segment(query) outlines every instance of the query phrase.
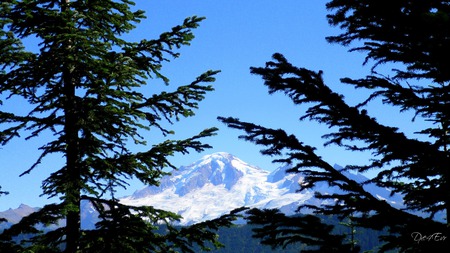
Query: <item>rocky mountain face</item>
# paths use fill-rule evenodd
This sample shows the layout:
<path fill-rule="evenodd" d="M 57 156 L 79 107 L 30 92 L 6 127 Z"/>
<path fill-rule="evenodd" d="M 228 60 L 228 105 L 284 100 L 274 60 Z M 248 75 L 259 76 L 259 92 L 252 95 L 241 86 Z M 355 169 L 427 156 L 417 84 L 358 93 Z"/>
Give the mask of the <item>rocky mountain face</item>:
<path fill-rule="evenodd" d="M 24 204 L 22 204 L 17 208 L 15 209 L 11 208 L 5 211 L 1 212 L 0 213 L 0 217 L 8 220 L 8 222 L 13 223 L 13 224 L 18 222 L 23 218 L 21 217 L 27 216 L 32 213 L 40 209 L 38 208 L 34 208 Z"/>
<path fill-rule="evenodd" d="M 236 208 L 244 206 L 252 208 L 278 208 L 286 214 L 293 214 L 299 205 L 304 203 L 315 204 L 321 204 L 319 200 L 315 199 L 313 190 L 298 192 L 297 191 L 304 178 L 301 174 L 286 173 L 287 166 L 279 168 L 271 172 L 262 169 L 251 165 L 228 153 L 220 152 L 205 156 L 190 165 L 181 167 L 161 179 L 160 187 L 150 186 L 138 190 L 132 195 L 121 199 L 122 204 L 133 205 L 148 205 L 156 208 L 174 212 L 182 216 L 181 225 L 187 225 L 215 218 Z M 377 197 L 388 201 L 393 205 L 402 206 L 402 198 L 396 195 L 390 197 L 390 191 L 368 184 L 368 190 Z M 92 228 L 97 217 L 96 212 L 90 203 L 82 203 L 82 226 Z M 21 218 L 34 210 L 24 205 L 16 209 L 0 212 L 0 217 L 4 217 L 13 222 L 18 222 Z M 314 190 L 318 190 L 324 193 L 332 193 L 338 190 L 325 184 L 319 184 Z M 349 173 L 348 176 L 360 182 L 368 179 L 362 175 Z"/>
<path fill-rule="evenodd" d="M 10 226 L 13 224 L 17 223 L 24 217 L 40 209 L 38 208 L 30 207 L 30 206 L 23 204 L 21 204 L 18 208 L 12 209 L 14 208 L 10 208 L 7 210 L 0 212 L 0 218 L 6 219 L 6 221 L 4 222 L 0 222 L 0 231 L 5 228 Z"/>

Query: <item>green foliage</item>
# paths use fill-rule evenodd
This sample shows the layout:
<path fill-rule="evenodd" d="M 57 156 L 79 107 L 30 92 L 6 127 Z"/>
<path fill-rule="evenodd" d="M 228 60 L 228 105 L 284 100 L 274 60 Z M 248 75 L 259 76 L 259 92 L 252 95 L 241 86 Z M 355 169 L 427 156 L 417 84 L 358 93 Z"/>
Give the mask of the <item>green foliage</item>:
<path fill-rule="evenodd" d="M 168 159 L 176 153 L 184 154 L 193 151 L 201 151 L 210 147 L 199 140 L 215 134 L 216 128 L 207 129 L 192 137 L 182 140 L 167 140 L 160 143 L 148 143 L 141 132 L 157 129 L 166 137 L 174 132 L 166 127 L 184 117 L 191 117 L 206 93 L 214 89 L 207 83 L 214 82 L 214 75 L 219 71 L 206 71 L 191 83 L 177 87 L 175 91 L 144 95 L 151 92 L 150 87 L 145 88 L 149 79 L 158 78 L 169 84 L 169 79 L 161 73 L 162 64 L 180 55 L 176 49 L 189 44 L 194 37 L 192 31 L 204 19 L 196 16 L 185 19 L 183 23 L 160 35 L 157 39 L 134 41 L 125 41 L 122 36 L 132 30 L 145 16 L 142 10 L 132 11 L 133 2 L 128 0 L 113 1 L 51 0 L 7 0 L 0 3 L 0 92 L 3 102 L 13 98 L 28 104 L 30 109 L 23 114 L 12 111 L 0 111 L 0 143 L 5 146 L 12 139 L 25 135 L 25 139 L 38 138 L 46 132 L 55 137 L 39 148 L 41 154 L 35 163 L 21 175 L 32 173 L 51 154 L 61 154 L 65 159 L 64 167 L 57 168 L 42 182 L 43 196 L 60 199 L 59 203 L 47 205 L 4 232 L 1 239 L 7 241 L 24 234 L 29 235 L 22 245 L 24 251 L 48 252 L 52 251 L 79 252 L 170 252 L 179 249 L 183 252 L 189 252 L 192 244 L 203 244 L 203 239 L 218 244 L 214 235 L 214 224 L 229 225 L 234 216 L 225 217 L 201 226 L 180 231 L 171 228 L 170 223 L 179 219 L 178 215 L 149 207 L 131 207 L 120 204 L 113 194 L 118 187 L 126 188 L 128 179 L 135 178 L 149 185 L 158 185 L 159 178 L 167 173 L 163 170 L 173 166 Z M 98 229 L 82 231 L 80 227 L 80 204 L 82 200 L 89 200 L 100 214 L 100 221 L 96 225 Z M 158 234 L 156 224 L 166 223 L 169 229 L 167 234 Z M 57 229 L 43 231 L 37 227 L 38 223 L 45 226 L 59 224 Z M 39 49 L 31 51 L 26 49 L 31 43 Z M 139 145 L 144 151 L 134 152 Z M 184 236 L 192 240 L 179 239 Z"/>
<path fill-rule="evenodd" d="M 250 68 L 252 73 L 261 76 L 270 93 L 282 92 L 288 96 L 295 105 L 306 106 L 306 113 L 299 118 L 303 120 L 311 120 L 327 125 L 332 131 L 324 135 L 325 145 L 335 145 L 354 152 L 369 152 L 374 156 L 364 165 L 350 165 L 342 171 L 336 169 L 315 153 L 315 148 L 301 142 L 296 136 L 279 129 L 271 129 L 237 119 L 220 117 L 219 119 L 230 127 L 247 132 L 241 138 L 263 146 L 262 154 L 282 157 L 274 161 L 291 164 L 290 173 L 302 172 L 305 176 L 305 183 L 300 186 L 300 190 L 313 189 L 316 184 L 322 182 L 339 188 L 341 192 L 333 194 L 315 193 L 316 198 L 332 203 L 320 206 L 304 205 L 299 208 L 310 208 L 317 214 L 336 215 L 343 220 L 352 216 L 352 226 L 369 228 L 381 231 L 385 230 L 389 233 L 379 237 L 386 242 L 379 251 L 397 250 L 408 252 L 440 252 L 448 246 L 450 201 L 450 158 L 449 151 L 450 97 L 449 54 L 447 49 L 450 45 L 449 15 L 450 7 L 447 1 L 383 1 L 373 0 L 353 1 L 333 0 L 326 5 L 330 13 L 327 17 L 331 25 L 338 26 L 343 30 L 342 34 L 326 38 L 331 42 L 353 47 L 349 50 L 367 53 L 365 64 L 373 63 L 372 73 L 363 79 L 342 78 L 342 83 L 370 91 L 370 95 L 362 99 L 359 104 L 351 105 L 344 100 L 344 96 L 331 90 L 322 77 L 323 72 L 294 67 L 282 54 L 274 54 L 273 61 L 267 62 L 265 67 Z M 366 106 L 376 99 L 380 99 L 391 111 L 397 107 L 399 112 L 410 110 L 416 114 L 412 120 L 419 118 L 431 122 L 431 126 L 416 133 L 426 136 L 425 140 L 407 135 L 395 127 L 383 125 L 367 113 Z M 284 245 L 285 241 L 295 238 L 308 244 L 316 245 L 329 234 L 318 235 L 311 241 L 302 235 L 314 235 L 314 231 L 306 229 L 312 225 L 299 223 L 300 228 L 286 232 L 286 237 L 271 236 L 271 230 L 254 230 L 262 238 L 268 236 L 275 239 L 267 242 L 275 246 Z M 405 209 L 399 209 L 369 193 L 364 186 L 369 183 L 388 188 L 393 194 L 398 193 L 404 196 Z M 369 181 L 360 183 L 347 178 L 343 172 L 351 170 L 361 172 L 374 171 L 378 174 Z M 395 76 L 391 77 L 377 73 L 377 65 L 386 63 L 402 65 L 405 69 L 394 69 Z M 448 238 L 442 241 L 417 242 L 412 235 L 416 232 L 426 235 L 441 233 Z M 446 224 L 433 219 L 437 212 L 447 214 Z M 262 219 L 259 225 L 266 226 L 271 224 L 269 219 Z M 314 223 L 326 230 L 327 224 Z M 420 84 L 414 85 L 408 82 L 413 79 Z M 282 224 L 290 225 L 286 219 Z M 267 213 L 259 213 L 255 216 L 261 216 Z M 416 214 L 421 212 L 425 218 Z"/>

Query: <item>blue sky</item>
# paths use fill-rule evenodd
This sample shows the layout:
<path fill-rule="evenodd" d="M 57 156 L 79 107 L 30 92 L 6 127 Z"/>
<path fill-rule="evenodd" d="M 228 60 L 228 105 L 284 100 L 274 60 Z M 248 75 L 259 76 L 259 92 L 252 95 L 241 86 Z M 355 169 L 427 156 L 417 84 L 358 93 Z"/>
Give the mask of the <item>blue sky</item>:
<path fill-rule="evenodd" d="M 286 129 L 289 133 L 294 133 L 307 144 L 318 147 L 318 153 L 332 164 L 336 163 L 341 165 L 363 163 L 370 158 L 369 154 L 351 153 L 335 147 L 323 148 L 320 136 L 328 132 L 327 128 L 314 122 L 298 122 L 304 108 L 295 107 L 283 94 L 269 95 L 260 77 L 251 75 L 248 68 L 252 66 L 263 66 L 275 52 L 281 53 L 297 66 L 317 70 L 323 70 L 326 82 L 334 89 L 344 94 L 349 103 L 356 103 L 362 99 L 360 92 L 339 83 L 341 77 L 362 77 L 369 73 L 369 67 L 361 67 L 365 56 L 357 53 L 348 53 L 348 48 L 327 44 L 325 37 L 340 32 L 337 28 L 330 27 L 326 20 L 325 0 L 312 1 L 290 0 L 275 1 L 263 0 L 251 0 L 247 1 L 227 0 L 204 1 L 198 0 L 167 0 L 163 1 L 139 1 L 136 7 L 145 10 L 148 18 L 140 23 L 137 29 L 126 37 L 135 40 L 146 38 L 151 39 L 183 21 L 186 17 L 195 15 L 207 17 L 194 32 L 196 36 L 191 46 L 180 49 L 181 57 L 165 65 L 162 72 L 171 79 L 171 84 L 167 89 L 173 89 L 178 85 L 189 83 L 206 70 L 221 70 L 214 85 L 215 91 L 207 95 L 193 118 L 183 119 L 171 127 L 176 133 L 172 138 L 187 138 L 209 127 L 216 127 L 220 129 L 218 136 L 203 140 L 215 147 L 201 154 L 193 153 L 183 156 L 175 156 L 172 161 L 178 166 L 187 165 L 209 153 L 221 151 L 229 152 L 247 162 L 268 170 L 274 170 L 278 165 L 271 163 L 272 158 L 260 156 L 259 147 L 237 139 L 241 132 L 229 129 L 216 120 L 217 116 L 231 116 L 269 127 Z M 0 197 L 0 211 L 23 203 L 33 206 L 41 206 L 49 200 L 37 197 L 41 194 L 40 183 L 50 172 L 49 167 L 61 165 L 63 161 L 58 157 L 49 158 L 31 174 L 18 178 L 19 174 L 30 166 L 38 155 L 36 148 L 48 137 L 27 141 L 17 140 L 0 150 L 1 173 L 0 184 L 10 195 Z M 392 125 L 400 125 L 410 134 L 416 130 L 410 124 L 410 114 L 393 117 L 391 112 L 382 107 L 380 103 L 375 103 L 368 111 L 377 117 L 380 122 Z M 120 191 L 120 195 L 130 194 L 143 186 L 137 182 L 133 182 L 127 191 Z M 149 80 L 149 89 L 160 89 L 161 83 L 153 80 Z M 149 134 L 143 134 L 149 139 L 159 138 Z"/>

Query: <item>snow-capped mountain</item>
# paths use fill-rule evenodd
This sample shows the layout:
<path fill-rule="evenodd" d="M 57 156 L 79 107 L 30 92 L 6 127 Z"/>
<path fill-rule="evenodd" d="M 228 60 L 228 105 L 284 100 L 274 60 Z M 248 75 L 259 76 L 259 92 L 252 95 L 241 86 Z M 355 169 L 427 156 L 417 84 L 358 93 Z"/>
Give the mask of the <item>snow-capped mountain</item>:
<path fill-rule="evenodd" d="M 120 199 L 123 204 L 139 206 L 144 205 L 152 206 L 156 208 L 174 212 L 182 216 L 181 225 L 187 225 L 215 218 L 227 213 L 236 208 L 244 206 L 252 208 L 278 208 L 286 214 L 293 214 L 299 205 L 306 203 L 319 205 L 324 203 L 314 197 L 314 191 L 331 194 L 340 191 L 336 188 L 332 187 L 325 183 L 320 183 L 312 190 L 297 192 L 304 178 L 301 173 L 285 173 L 289 166 L 284 166 L 270 172 L 251 165 L 228 153 L 220 152 L 205 156 L 188 166 L 183 166 L 176 170 L 172 171 L 171 175 L 163 177 L 160 181 L 160 186 L 149 186 L 137 191 L 133 195 Z M 367 185 L 367 190 L 379 198 L 387 200 L 391 204 L 398 207 L 402 206 L 402 196 L 395 195 L 391 198 L 388 190 L 371 185 Z M 82 226 L 86 228 L 93 228 L 97 218 L 97 213 L 90 202 L 82 202 Z M 359 182 L 367 180 L 363 175 L 347 173 L 347 176 Z M 337 164 L 335 168 L 342 169 Z M 23 206 L 21 210 L 28 209 Z M 0 217 L 4 214 L 0 212 Z"/>
<path fill-rule="evenodd" d="M 296 193 L 293 185 L 297 185 L 301 178 L 295 175 L 285 175 L 277 180 L 269 172 L 248 164 L 228 153 L 221 152 L 205 156 L 200 160 L 188 166 L 184 166 L 175 171 L 169 176 L 162 178 L 160 187 L 150 186 L 135 192 L 133 195 L 122 199 L 122 203 L 130 205 L 148 205 L 180 214 L 183 218 L 181 224 L 186 225 L 218 217 L 234 209 L 242 206 L 264 208 L 284 208 L 286 212 L 293 212 L 292 205 L 297 206 L 313 196 L 312 192 L 302 193 Z"/>
<path fill-rule="evenodd" d="M 244 206 L 254 208 L 278 208 L 286 214 L 293 214 L 299 205 L 304 203 L 321 204 L 314 198 L 314 190 L 296 192 L 303 179 L 301 174 L 286 173 L 287 166 L 281 167 L 271 172 L 256 167 L 248 164 L 233 155 L 223 152 L 208 155 L 191 165 L 181 167 L 170 175 L 162 178 L 160 187 L 150 186 L 137 191 L 131 196 L 121 199 L 122 203 L 130 205 L 147 205 L 177 213 L 183 217 L 181 224 L 186 225 L 218 217 L 236 208 Z M 385 189 L 371 187 L 370 191 L 380 198 L 389 199 L 390 192 Z M 318 184 L 315 190 L 319 190 L 323 193 L 332 193 L 338 191 L 324 183 Z M 358 181 L 364 181 L 368 179 L 360 174 L 349 174 L 350 177 Z M 396 198 L 391 204 L 401 204 L 401 199 Z"/>

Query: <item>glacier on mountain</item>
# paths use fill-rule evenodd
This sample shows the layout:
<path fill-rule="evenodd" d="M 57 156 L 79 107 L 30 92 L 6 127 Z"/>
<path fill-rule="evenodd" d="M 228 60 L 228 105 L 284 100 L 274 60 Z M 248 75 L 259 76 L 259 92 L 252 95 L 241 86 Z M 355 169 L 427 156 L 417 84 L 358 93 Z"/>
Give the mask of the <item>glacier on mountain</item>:
<path fill-rule="evenodd" d="M 260 208 L 279 208 L 290 215 L 295 211 L 296 207 L 314 195 L 311 191 L 297 193 L 298 185 L 302 179 L 299 175 L 291 174 L 286 174 L 283 167 L 271 173 L 267 171 L 248 164 L 233 155 L 223 152 L 206 155 L 198 161 L 188 166 L 183 166 L 172 172 L 170 176 L 162 178 L 160 187 L 150 186 L 135 192 L 132 196 L 121 199 L 122 204 L 133 205 L 148 205 L 157 208 L 174 212 L 182 216 L 181 225 L 187 225 L 218 217 L 234 209 L 242 206 Z"/>
<path fill-rule="evenodd" d="M 320 182 L 311 190 L 306 190 L 299 192 L 299 184 L 304 184 L 304 175 L 300 173 L 287 173 L 288 166 L 282 166 L 271 172 L 262 169 L 251 165 L 228 153 L 220 152 L 205 156 L 201 159 L 187 166 L 183 166 L 160 179 L 160 186 L 149 186 L 137 191 L 130 196 L 119 199 L 123 204 L 138 206 L 145 205 L 173 212 L 183 216 L 180 225 L 188 225 L 207 220 L 214 219 L 235 209 L 243 206 L 253 208 L 277 208 L 289 215 L 295 213 L 299 205 L 306 204 L 318 205 L 329 204 L 331 200 L 320 200 L 314 197 L 314 190 L 326 194 L 341 193 L 337 187 L 331 187 L 326 183 Z M 403 200 L 401 195 L 397 194 L 392 195 L 388 189 L 378 187 L 373 184 L 365 184 L 363 187 L 374 196 L 387 202 L 397 208 L 403 208 Z M 90 201 L 82 201 L 81 212 L 82 227 L 93 229 L 98 219 L 98 214 Z M 344 172 L 346 176 L 360 183 L 369 180 L 363 175 Z M 0 217 L 5 216 L 14 210 L 0 212 Z M 333 166 L 339 170 L 344 169 L 338 165 Z"/>

